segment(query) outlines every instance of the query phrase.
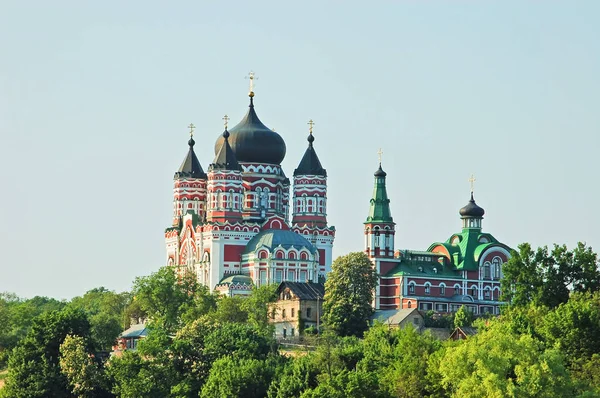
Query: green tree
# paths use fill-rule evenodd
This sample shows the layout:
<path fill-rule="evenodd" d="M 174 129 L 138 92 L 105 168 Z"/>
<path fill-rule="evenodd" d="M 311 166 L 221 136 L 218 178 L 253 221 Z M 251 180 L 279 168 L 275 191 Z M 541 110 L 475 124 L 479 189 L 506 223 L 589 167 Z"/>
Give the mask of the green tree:
<path fill-rule="evenodd" d="M 269 386 L 280 362 L 275 357 L 268 360 L 246 359 L 238 359 L 227 356 L 216 361 L 211 369 L 209 377 L 205 385 L 202 390 L 200 397 L 211 398 L 253 398 L 266 397 Z"/>
<path fill-rule="evenodd" d="M 141 397 L 154 398 L 162 398 L 170 396 L 170 391 L 173 384 L 173 371 L 168 362 L 158 361 L 142 357 L 138 352 L 132 351 L 125 351 L 121 357 L 111 359 L 107 368 L 108 374 L 112 383 L 112 392 L 117 396 L 121 398 L 137 398 Z"/>
<path fill-rule="evenodd" d="M 216 303 L 216 296 L 210 295 L 207 288 L 198 284 L 196 276 L 192 273 L 177 274 L 175 267 L 162 267 L 157 272 L 145 277 L 136 277 L 132 293 L 137 306 L 146 313 L 155 325 L 159 325 L 168 333 L 173 333 L 184 324 L 193 320 L 215 309 Z"/>
<path fill-rule="evenodd" d="M 444 356 L 439 362 L 440 383 L 449 394 L 454 397 L 560 397 L 573 396 L 574 390 L 568 373 L 564 365 L 563 358 L 556 348 L 545 349 L 543 343 L 528 335 L 516 335 L 511 333 L 499 322 L 491 321 L 491 326 L 455 346 L 447 348 Z"/>
<path fill-rule="evenodd" d="M 89 347 L 90 326 L 86 316 L 83 311 L 69 310 L 47 312 L 35 319 L 26 337 L 18 345 L 9 359 L 9 372 L 3 392 L 7 397 L 15 398 L 24 397 L 30 398 L 41 397 L 70 397 L 71 393 L 67 378 L 60 372 L 59 361 L 60 356 L 59 349 L 67 335 L 76 335 L 84 338 Z"/>
<path fill-rule="evenodd" d="M 329 328 L 341 336 L 348 336 L 352 335 L 361 337 L 368 328 L 369 319 L 373 312 L 372 304 L 374 296 L 374 290 L 378 282 L 378 277 L 368 256 L 361 252 L 355 252 L 338 258 L 333 262 L 331 271 L 325 284 L 325 295 L 323 305 L 323 320 Z"/>
<path fill-rule="evenodd" d="M 456 313 L 454 317 L 454 328 L 460 328 L 464 327 L 471 326 L 474 318 L 473 313 L 466 308 L 463 304 Z"/>
<path fill-rule="evenodd" d="M 306 355 L 290 359 L 284 368 L 280 377 L 273 379 L 269 389 L 268 398 L 299 398 L 304 391 L 317 387 L 317 376 L 319 373 L 319 368 L 316 363 L 314 355 Z"/>
<path fill-rule="evenodd" d="M 546 246 L 539 248 L 534 252 L 528 243 L 520 244 L 518 252 L 513 252 L 511 258 L 503 267 L 502 291 L 503 299 L 514 305 L 521 306 L 531 303 L 554 308 L 568 301 L 571 292 L 594 292 L 600 288 L 600 271 L 598 267 L 598 257 L 592 250 L 583 243 L 579 242 L 574 250 L 570 250 L 564 245 L 555 245 L 550 253 Z"/>
<path fill-rule="evenodd" d="M 83 398 L 106 396 L 104 374 L 92 358 L 92 356 L 86 349 L 85 341 L 81 336 L 67 335 L 60 347 L 60 358 L 59 363 L 62 374 L 66 376 L 72 392 L 75 396 Z"/>

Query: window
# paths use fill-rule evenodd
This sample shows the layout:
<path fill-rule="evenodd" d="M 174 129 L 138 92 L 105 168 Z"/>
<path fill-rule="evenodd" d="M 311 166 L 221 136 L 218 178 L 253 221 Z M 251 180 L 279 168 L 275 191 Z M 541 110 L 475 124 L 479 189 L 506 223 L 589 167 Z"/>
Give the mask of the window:
<path fill-rule="evenodd" d="M 455 295 L 459 295 L 460 293 L 460 287 L 457 283 L 454 287 L 454 293 Z"/>
<path fill-rule="evenodd" d="M 413 302 L 409 301 L 407 303 L 407 308 L 411 309 L 410 308 L 412 307 L 412 303 Z"/>
<path fill-rule="evenodd" d="M 431 303 L 419 303 L 419 310 L 423 310 L 425 311 L 432 310 L 433 308 L 433 304 Z"/>
<path fill-rule="evenodd" d="M 275 273 L 275 280 L 276 282 L 280 282 L 282 281 L 282 277 L 283 271 L 281 270 L 276 270 Z"/>
<path fill-rule="evenodd" d="M 283 338 L 286 338 L 287 336 L 287 332 L 286 328 L 283 328 Z"/>
<path fill-rule="evenodd" d="M 478 291 L 477 287 L 473 286 L 471 289 L 471 295 L 473 298 L 477 298 L 477 295 Z"/>
<path fill-rule="evenodd" d="M 494 278 L 496 279 L 500 279 L 500 274 L 502 261 L 500 257 L 497 256 L 493 258 L 492 263 L 494 267 Z"/>
<path fill-rule="evenodd" d="M 286 311 L 284 308 L 282 311 L 282 318 L 286 318 Z"/>
<path fill-rule="evenodd" d="M 436 304 L 435 309 L 438 312 L 447 312 L 448 310 L 448 305 L 446 304 Z"/>
<path fill-rule="evenodd" d="M 490 268 L 490 264 L 489 262 L 485 262 L 484 265 L 484 276 L 483 274 L 484 279 L 490 279 L 491 277 Z"/>
<path fill-rule="evenodd" d="M 413 324 L 415 325 L 419 325 L 420 323 L 420 319 L 418 317 L 414 317 L 413 320 Z"/>
<path fill-rule="evenodd" d="M 293 308 L 291 308 L 291 318 L 294 318 L 295 314 L 295 309 Z"/>
<path fill-rule="evenodd" d="M 440 296 L 445 296 L 445 292 L 446 286 L 442 284 L 439 286 L 440 292 Z"/>
<path fill-rule="evenodd" d="M 310 307 L 306 309 L 306 314 L 307 318 L 310 318 L 311 316 L 311 309 Z"/>
<path fill-rule="evenodd" d="M 489 300 L 491 295 L 491 291 L 489 287 L 484 290 L 484 298 L 487 300 Z"/>
<path fill-rule="evenodd" d="M 291 328 L 290 334 L 292 338 L 294 336 L 295 332 L 294 328 Z"/>
<path fill-rule="evenodd" d="M 425 295 L 430 295 L 431 284 L 427 283 L 425 285 Z"/>
<path fill-rule="evenodd" d="M 409 285 L 409 294 L 414 294 L 415 292 L 415 283 L 413 282 L 412 281 Z"/>

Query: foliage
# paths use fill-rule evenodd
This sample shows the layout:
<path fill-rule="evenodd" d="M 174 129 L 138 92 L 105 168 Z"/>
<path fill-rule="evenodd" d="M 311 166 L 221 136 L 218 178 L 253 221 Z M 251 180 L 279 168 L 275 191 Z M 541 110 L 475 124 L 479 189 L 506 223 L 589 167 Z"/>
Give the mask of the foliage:
<path fill-rule="evenodd" d="M 93 397 L 108 396 L 103 389 L 105 382 L 102 371 L 94 361 L 92 355 L 86 349 L 85 341 L 81 336 L 71 335 L 67 335 L 60 347 L 60 358 L 59 363 L 62 374 L 66 376 L 72 392 L 75 396 L 83 398 Z"/>
<path fill-rule="evenodd" d="M 361 337 L 368 328 L 368 321 L 373 312 L 372 302 L 374 297 L 374 290 L 378 282 L 378 277 L 369 258 L 363 252 L 355 252 L 338 258 L 333 262 L 331 271 L 325 284 L 325 294 L 323 306 L 323 319 L 329 329 L 342 336 L 348 336 L 352 335 Z"/>
<path fill-rule="evenodd" d="M 243 358 L 243 359 L 225 356 L 215 362 L 212 367 L 207 381 L 202 390 L 200 397 L 213 398 L 230 398 L 265 397 L 272 379 L 276 372 L 280 362 L 275 357 L 263 360 Z"/>
<path fill-rule="evenodd" d="M 216 304 L 216 298 L 208 292 L 207 288 L 198 284 L 196 277 L 193 273 L 187 273 L 177 274 L 175 267 L 162 267 L 157 272 L 145 277 L 136 277 L 132 293 L 137 306 L 148 315 L 151 320 L 169 333 L 173 333 L 185 323 L 193 320 L 215 308 Z"/>
<path fill-rule="evenodd" d="M 446 351 L 443 359 L 439 362 L 442 386 L 451 396 L 460 397 L 542 397 L 573 396 L 573 389 L 568 372 L 564 365 L 563 358 L 557 349 L 545 349 L 542 343 L 529 335 L 518 335 L 507 333 L 506 328 L 495 324 Z"/>
<path fill-rule="evenodd" d="M 518 251 L 513 251 L 510 259 L 503 267 L 503 277 L 501 281 L 502 298 L 513 305 L 524 306 L 531 302 L 536 305 L 554 308 L 568 301 L 571 292 L 594 292 L 600 288 L 600 271 L 598 267 L 598 256 L 592 250 L 583 243 L 579 242 L 574 250 L 568 250 L 566 246 L 555 245 L 550 253 L 546 246 L 539 248 L 534 252 L 528 243 L 519 244 Z"/>
<path fill-rule="evenodd" d="M 472 325 L 474 318 L 473 313 L 466 308 L 463 304 L 456 313 L 454 317 L 454 327 L 457 328 L 467 327 Z"/>
<path fill-rule="evenodd" d="M 30 398 L 41 397 L 71 397 L 70 389 L 67 378 L 60 372 L 59 361 L 59 348 L 67 335 L 75 335 L 83 337 L 86 342 L 86 346 L 89 350 L 89 339 L 90 327 L 86 316 L 82 311 L 68 309 L 61 311 L 54 311 L 45 313 L 34 319 L 33 323 L 26 337 L 20 341 L 9 360 L 9 372 L 3 393 L 9 397 L 26 397 Z"/>
<path fill-rule="evenodd" d="M 109 366 L 107 366 L 108 375 L 112 382 L 112 392 L 117 396 L 123 398 L 137 398 L 141 397 L 156 398 L 161 398 L 169 396 L 170 389 L 173 382 L 173 374 L 171 368 L 158 361 L 149 360 L 142 357 L 139 353 L 131 351 L 127 351 L 119 358 L 111 359 Z"/>
<path fill-rule="evenodd" d="M 432 310 L 422 313 L 424 320 L 424 327 L 440 328 L 444 328 L 451 329 L 454 327 L 454 314 L 449 314 L 437 313 Z"/>

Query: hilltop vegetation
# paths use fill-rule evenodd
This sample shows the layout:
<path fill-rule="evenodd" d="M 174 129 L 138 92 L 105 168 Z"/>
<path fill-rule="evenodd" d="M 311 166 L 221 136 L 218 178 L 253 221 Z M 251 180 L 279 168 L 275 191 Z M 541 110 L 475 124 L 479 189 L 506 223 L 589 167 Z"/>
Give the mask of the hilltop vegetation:
<path fill-rule="evenodd" d="M 163 268 L 152 275 L 136 279 L 131 293 L 116 294 L 105 289 L 95 289 L 69 302 L 38 298 L 23 301 L 11 295 L 3 295 L 0 301 L 0 315 L 5 322 L 0 334 L 4 355 L 10 350 L 6 385 L 0 392 L 2 397 L 303 397 L 524 397 L 591 397 L 600 395 L 600 296 L 597 290 L 597 255 L 581 244 L 574 252 L 542 249 L 534 251 L 522 246 L 506 266 L 506 283 L 511 283 L 509 303 L 500 317 L 474 320 L 479 333 L 461 341 L 439 341 L 428 333 L 420 333 L 411 328 L 391 329 L 379 323 L 365 329 L 368 311 L 343 292 L 358 294 L 361 289 L 343 289 L 344 275 L 352 275 L 352 283 L 369 285 L 372 278 L 358 254 L 341 257 L 327 286 L 340 283 L 338 293 L 327 296 L 324 315 L 334 325 L 314 339 L 315 350 L 293 357 L 282 355 L 274 338 L 266 304 L 275 300 L 274 286 L 255 289 L 248 299 L 221 297 L 211 294 L 190 275 L 178 277 L 171 268 Z M 94 354 L 108 347 L 131 316 L 149 318 L 149 336 L 138 344 L 138 351 L 126 351 L 123 356 L 104 361 Z M 566 286 L 566 295 L 549 294 L 544 290 L 547 283 Z M 453 320 L 463 325 L 473 322 L 466 313 L 462 313 Z M 365 272 L 352 274 L 352 267 Z M 338 306 L 345 301 L 356 305 Z M 356 310 L 346 317 L 342 312 Z"/>

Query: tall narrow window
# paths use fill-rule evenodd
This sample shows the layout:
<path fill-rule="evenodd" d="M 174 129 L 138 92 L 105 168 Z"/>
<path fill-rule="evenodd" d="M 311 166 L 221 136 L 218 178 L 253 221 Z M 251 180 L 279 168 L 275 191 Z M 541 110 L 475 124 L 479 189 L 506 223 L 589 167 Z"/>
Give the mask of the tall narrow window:
<path fill-rule="evenodd" d="M 430 289 L 431 287 L 429 283 L 426 283 L 425 286 L 425 294 L 428 295 L 430 294 Z"/>
<path fill-rule="evenodd" d="M 311 309 L 309 306 L 306 310 L 306 314 L 307 318 L 310 318 L 311 316 Z"/>
<path fill-rule="evenodd" d="M 414 294 L 415 292 L 415 283 L 411 282 L 409 285 L 409 294 Z"/>
<path fill-rule="evenodd" d="M 442 284 L 442 286 L 441 284 L 439 288 L 440 290 L 440 296 L 445 296 L 445 290 L 446 286 Z"/>

